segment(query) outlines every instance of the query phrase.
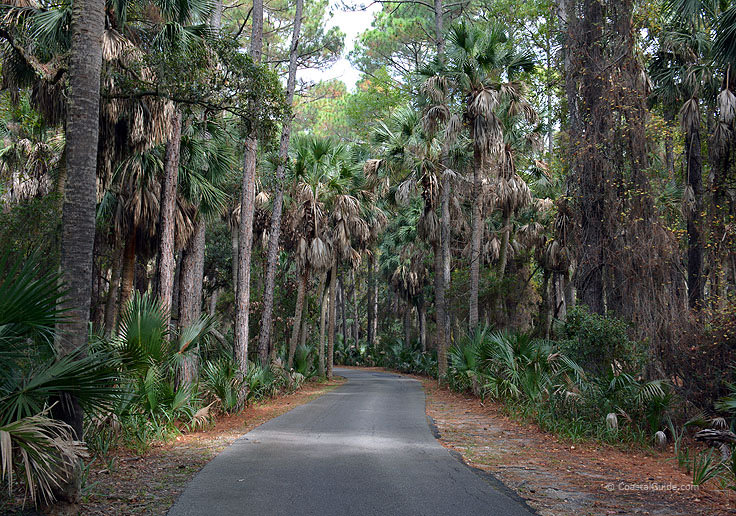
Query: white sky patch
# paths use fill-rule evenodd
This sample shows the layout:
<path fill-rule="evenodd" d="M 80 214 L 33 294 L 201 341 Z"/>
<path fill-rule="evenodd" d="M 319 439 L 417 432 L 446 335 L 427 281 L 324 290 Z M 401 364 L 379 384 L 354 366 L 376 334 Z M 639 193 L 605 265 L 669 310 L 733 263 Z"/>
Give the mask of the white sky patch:
<path fill-rule="evenodd" d="M 347 58 L 348 53 L 353 49 L 358 35 L 370 27 L 374 14 L 380 10 L 380 4 L 374 4 L 365 10 L 353 11 L 341 11 L 339 4 L 331 6 L 334 14 L 328 23 L 328 27 L 339 27 L 345 35 L 345 43 L 343 52 L 340 58 L 333 66 L 326 70 L 308 69 L 299 71 L 297 77 L 302 80 L 317 82 L 323 80 L 340 79 L 346 84 L 349 91 L 354 89 L 356 83 L 360 77 L 360 72 L 351 65 Z M 358 6 L 357 2 L 351 4 Z"/>

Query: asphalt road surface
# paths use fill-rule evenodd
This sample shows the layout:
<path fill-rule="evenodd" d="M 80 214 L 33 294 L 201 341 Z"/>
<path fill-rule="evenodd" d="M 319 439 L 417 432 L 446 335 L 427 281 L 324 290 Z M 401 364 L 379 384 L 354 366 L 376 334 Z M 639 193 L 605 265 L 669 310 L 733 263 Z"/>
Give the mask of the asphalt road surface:
<path fill-rule="evenodd" d="M 465 466 L 437 442 L 425 415 L 425 396 L 418 381 L 387 373 L 336 368 L 335 373 L 349 379 L 346 384 L 255 429 L 234 442 L 197 474 L 169 512 L 170 516 L 237 515 L 269 516 L 274 515 L 326 516 L 331 515 L 489 515 L 512 516 L 533 514 L 529 508 L 491 477 Z"/>

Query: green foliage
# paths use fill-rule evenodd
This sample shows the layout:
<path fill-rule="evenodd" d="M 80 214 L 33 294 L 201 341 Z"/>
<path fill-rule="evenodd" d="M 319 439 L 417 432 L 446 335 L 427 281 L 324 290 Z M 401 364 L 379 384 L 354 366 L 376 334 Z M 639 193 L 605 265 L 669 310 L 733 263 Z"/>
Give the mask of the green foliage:
<path fill-rule="evenodd" d="M 229 353 L 224 353 L 219 358 L 204 363 L 200 372 L 200 386 L 206 399 L 211 399 L 218 402 L 221 410 L 226 413 L 234 412 L 238 407 L 238 395 L 243 384 L 243 380 L 239 378 L 237 366 Z"/>
<path fill-rule="evenodd" d="M 564 328 L 564 340 L 559 344 L 563 353 L 582 366 L 586 371 L 590 371 L 596 374 L 605 374 L 612 367 L 618 370 L 636 374 L 640 372 L 647 358 L 645 346 L 630 339 L 628 335 L 629 326 L 622 320 L 593 313 L 580 305 L 570 310 Z"/>

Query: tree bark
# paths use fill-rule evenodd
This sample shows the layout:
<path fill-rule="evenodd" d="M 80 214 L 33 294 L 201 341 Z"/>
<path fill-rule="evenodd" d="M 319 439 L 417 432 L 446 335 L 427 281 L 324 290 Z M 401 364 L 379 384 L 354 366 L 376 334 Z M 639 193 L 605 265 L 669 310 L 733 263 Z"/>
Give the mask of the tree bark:
<path fill-rule="evenodd" d="M 332 268 L 330 276 L 329 314 L 328 342 L 327 353 L 327 378 L 332 380 L 333 372 L 333 367 L 334 347 L 336 328 L 336 314 L 337 304 L 336 300 L 337 280 L 337 259 L 336 255 L 333 259 Z"/>
<path fill-rule="evenodd" d="M 411 348 L 411 304 L 407 301 L 405 305 L 403 320 L 404 343 L 404 347 Z"/>
<path fill-rule="evenodd" d="M 510 213 L 504 212 L 502 224 L 503 224 L 502 233 L 501 246 L 499 255 L 498 276 L 499 281 L 504 279 L 507 262 L 508 250 L 511 230 L 510 223 Z"/>
<path fill-rule="evenodd" d="M 348 338 L 349 334 L 347 328 L 346 296 L 342 274 L 340 274 L 339 281 L 339 293 L 340 313 L 342 321 L 342 329 L 343 343 L 346 347 L 348 344 Z"/>
<path fill-rule="evenodd" d="M 200 218 L 196 224 L 195 231 L 190 241 L 183 251 L 181 263 L 179 295 L 179 327 L 183 329 L 195 323 L 200 319 L 202 310 L 202 282 L 204 267 L 204 253 L 199 251 L 204 249 L 206 233 L 204 221 Z M 181 384 L 190 385 L 196 381 L 199 365 L 198 354 L 193 350 L 185 355 L 180 378 Z"/>
<path fill-rule="evenodd" d="M 357 297 L 357 277 L 354 269 L 351 269 L 352 285 L 352 297 L 353 319 L 353 336 L 354 342 L 357 347 L 359 338 L 359 327 Z"/>
<path fill-rule="evenodd" d="M 703 248 L 700 236 L 702 204 L 702 164 L 700 130 L 700 120 L 687 127 L 685 144 L 686 160 L 686 178 L 688 186 L 692 189 L 693 199 L 693 205 L 687 208 L 686 219 L 688 243 L 688 261 L 687 266 L 688 302 L 691 309 L 696 309 L 702 305 L 704 294 L 703 255 Z"/>
<path fill-rule="evenodd" d="M 422 352 L 427 352 L 426 331 L 426 312 L 424 302 L 422 299 L 417 306 L 418 313 L 419 325 L 420 347 Z"/>
<path fill-rule="evenodd" d="M 128 236 L 125 245 L 123 256 L 120 299 L 118 309 L 119 314 L 125 310 L 131 298 L 134 286 L 135 279 L 136 257 L 136 233 L 134 228 Z"/>
<path fill-rule="evenodd" d="M 481 177 L 483 160 L 479 142 L 475 142 L 475 135 L 473 130 L 474 152 L 473 175 L 472 223 L 471 234 L 470 278 L 469 318 L 468 322 L 470 331 L 474 331 L 478 324 L 479 276 L 481 239 L 483 226 L 482 221 Z"/>
<path fill-rule="evenodd" d="M 291 369 L 293 365 L 293 361 L 302 322 L 303 310 L 307 284 L 308 280 L 308 270 L 304 270 L 300 275 L 300 278 L 297 291 L 297 296 L 294 319 L 292 325 L 292 332 L 289 345 L 287 364 L 287 369 Z"/>
<path fill-rule="evenodd" d="M 250 134 L 246 139 L 244 157 L 244 171 L 242 180 L 241 201 L 241 208 L 238 238 L 239 245 L 235 313 L 234 344 L 235 358 L 240 376 L 244 377 L 247 372 L 247 362 L 249 331 L 250 289 L 250 273 L 253 233 L 253 226 L 257 149 L 258 143 L 255 128 L 251 128 Z M 262 51 L 263 27 L 263 0 L 254 0 L 251 11 L 252 21 L 252 29 L 250 47 L 250 54 L 254 63 L 260 64 Z M 239 404 L 244 404 L 246 391 L 241 389 Z"/>
<path fill-rule="evenodd" d="M 285 167 L 288 159 L 288 150 L 291 130 L 292 118 L 289 113 L 283 123 L 279 151 L 279 160 L 275 174 L 275 191 L 268 243 L 266 279 L 264 287 L 263 302 L 263 308 L 258 346 L 260 360 L 264 362 L 270 344 L 275 284 L 275 276 L 278 263 L 278 244 L 280 235 L 283 201 L 283 187 Z M 286 93 L 286 103 L 291 107 L 294 98 L 299 40 L 302 20 L 303 0 L 297 0 L 292 36 Z"/>
<path fill-rule="evenodd" d="M 116 322 L 117 310 L 117 305 L 120 289 L 122 262 L 122 252 L 116 244 L 113 254 L 113 259 L 111 271 L 111 276 L 106 299 L 104 329 L 105 335 L 110 336 L 114 330 Z"/>
<path fill-rule="evenodd" d="M 324 276 L 320 283 L 321 287 L 319 295 L 321 300 L 320 321 L 319 356 L 319 373 L 320 377 L 325 377 L 325 330 L 327 315 L 329 304 L 329 298 L 328 294 L 323 287 L 325 282 Z"/>
<path fill-rule="evenodd" d="M 369 258 L 368 267 L 368 290 L 366 298 L 367 298 L 367 324 L 368 326 L 367 331 L 368 345 L 372 350 L 375 346 L 376 342 L 375 338 L 376 326 L 375 328 L 376 318 L 376 314 L 374 302 L 374 289 L 376 285 L 376 276 L 374 272 L 374 265 L 377 261 L 375 253 L 371 253 Z"/>
<path fill-rule="evenodd" d="M 171 132 L 169 140 L 166 146 L 163 187 L 161 193 L 158 256 L 157 279 L 157 295 L 170 316 L 173 303 L 173 284 L 175 269 L 174 242 L 175 218 L 178 176 L 180 156 L 180 151 L 182 116 L 179 110 L 175 109 L 171 122 Z"/>
<path fill-rule="evenodd" d="M 447 373 L 447 354 L 448 344 L 446 304 L 445 295 L 446 291 L 444 287 L 445 279 L 444 261 L 443 252 L 440 245 L 435 244 L 434 249 L 434 267 L 436 324 L 437 340 L 438 364 L 438 371 L 439 381 L 442 382 Z"/>
<path fill-rule="evenodd" d="M 61 274 L 67 290 L 61 304 L 66 311 L 64 325 L 59 328 L 58 351 L 62 355 L 86 349 L 88 342 L 88 325 L 90 313 L 93 251 L 95 238 L 96 176 L 99 127 L 100 79 L 102 60 L 102 38 L 104 29 L 105 3 L 101 0 L 76 0 L 72 7 L 71 27 L 72 37 L 69 73 L 68 109 L 66 132 L 66 162 L 67 182 L 74 188 L 65 188 L 62 218 Z M 71 426 L 77 439 L 83 440 L 82 410 L 74 396 L 64 393 L 55 416 Z M 81 468 L 76 466 L 67 482 L 60 486 L 58 494 L 62 503 L 77 504 L 80 500 Z"/>

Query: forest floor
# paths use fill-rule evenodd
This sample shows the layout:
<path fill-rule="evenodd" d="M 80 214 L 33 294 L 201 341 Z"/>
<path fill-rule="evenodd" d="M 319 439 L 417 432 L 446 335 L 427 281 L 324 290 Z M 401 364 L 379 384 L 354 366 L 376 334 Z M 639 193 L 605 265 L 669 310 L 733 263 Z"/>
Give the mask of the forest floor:
<path fill-rule="evenodd" d="M 507 416 L 500 405 L 438 387 L 436 381 L 425 377 L 415 377 L 423 383 L 426 395 L 426 412 L 436 425 L 442 445 L 460 454 L 467 465 L 490 473 L 508 487 L 515 491 L 543 516 L 624 514 L 631 515 L 715 515 L 736 514 L 736 493 L 721 488 L 716 479 L 703 486 L 692 486 L 692 476 L 679 469 L 671 446 L 665 450 L 624 449 L 596 442 L 569 442 L 542 431 L 535 425 L 515 420 Z"/>
<path fill-rule="evenodd" d="M 219 417 L 204 430 L 180 435 L 172 442 L 154 446 L 142 455 L 126 449 L 116 451 L 108 460 L 112 467 L 108 468 L 101 464 L 93 464 L 84 491 L 84 498 L 79 514 L 92 515 L 131 515 L 135 514 L 164 515 L 195 474 L 221 451 L 238 438 L 258 426 L 298 406 L 309 402 L 345 382 L 343 378 L 335 378 L 332 382 L 307 383 L 297 392 L 252 404 L 243 413 Z"/>

